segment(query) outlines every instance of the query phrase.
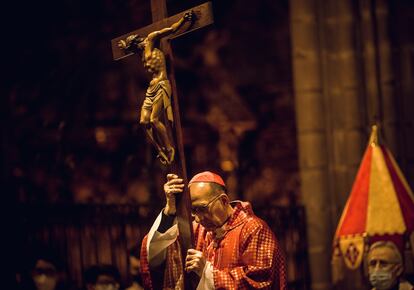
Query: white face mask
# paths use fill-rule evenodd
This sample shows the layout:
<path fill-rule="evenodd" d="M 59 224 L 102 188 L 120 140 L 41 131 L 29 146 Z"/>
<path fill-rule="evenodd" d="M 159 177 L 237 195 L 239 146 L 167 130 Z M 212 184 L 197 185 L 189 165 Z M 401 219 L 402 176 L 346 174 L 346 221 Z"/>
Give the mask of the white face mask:
<path fill-rule="evenodd" d="M 369 275 L 369 279 L 373 287 L 374 287 L 378 290 L 387 290 L 391 288 L 394 284 L 395 280 L 391 272 L 382 270 L 378 270 L 373 272 Z"/>
<path fill-rule="evenodd" d="M 117 284 L 109 284 L 103 285 L 99 284 L 101 285 L 96 285 L 95 288 L 97 290 L 117 290 L 119 289 L 119 285 Z"/>
<path fill-rule="evenodd" d="M 37 290 L 54 290 L 56 286 L 57 282 L 57 280 L 55 277 L 51 277 L 47 275 L 43 274 L 41 274 L 33 277 L 34 282 Z"/>

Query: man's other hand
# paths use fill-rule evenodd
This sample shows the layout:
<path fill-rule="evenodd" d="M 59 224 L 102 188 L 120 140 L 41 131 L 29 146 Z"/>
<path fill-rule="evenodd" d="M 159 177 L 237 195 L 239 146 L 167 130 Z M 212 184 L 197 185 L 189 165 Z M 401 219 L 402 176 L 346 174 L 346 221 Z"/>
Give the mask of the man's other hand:
<path fill-rule="evenodd" d="M 186 261 L 185 264 L 185 268 L 186 272 L 194 271 L 199 277 L 201 277 L 206 263 L 206 260 L 202 252 L 194 249 L 189 249 L 187 253 Z"/>

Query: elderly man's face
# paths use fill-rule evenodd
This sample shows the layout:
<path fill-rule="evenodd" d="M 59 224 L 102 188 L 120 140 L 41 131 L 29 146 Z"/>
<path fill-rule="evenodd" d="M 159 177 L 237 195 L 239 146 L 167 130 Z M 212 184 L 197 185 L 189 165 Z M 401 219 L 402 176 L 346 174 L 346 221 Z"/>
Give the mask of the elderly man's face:
<path fill-rule="evenodd" d="M 227 212 L 227 208 L 223 202 L 228 197 L 224 194 L 220 195 L 215 194 L 212 189 L 210 183 L 199 182 L 191 185 L 190 187 L 190 191 L 193 215 L 197 223 L 198 222 L 206 228 L 206 230 L 211 231 L 222 226 L 228 218 Z"/>
<path fill-rule="evenodd" d="M 394 266 L 398 263 L 398 257 L 391 248 L 387 247 L 377 247 L 379 248 L 375 248 L 370 252 L 368 262 L 369 271 L 374 271 L 379 269 L 388 271 L 392 270 Z"/>
<path fill-rule="evenodd" d="M 398 256 L 393 249 L 386 246 L 378 247 L 371 250 L 368 256 L 368 269 L 370 277 L 378 276 L 376 277 L 383 277 L 375 280 L 384 279 L 382 283 L 383 287 L 379 285 L 372 285 L 379 289 L 390 289 L 396 283 L 398 278 L 402 272 L 402 266 Z M 373 283 L 373 279 L 371 279 L 371 283 Z M 383 278 L 388 276 L 388 279 Z"/>

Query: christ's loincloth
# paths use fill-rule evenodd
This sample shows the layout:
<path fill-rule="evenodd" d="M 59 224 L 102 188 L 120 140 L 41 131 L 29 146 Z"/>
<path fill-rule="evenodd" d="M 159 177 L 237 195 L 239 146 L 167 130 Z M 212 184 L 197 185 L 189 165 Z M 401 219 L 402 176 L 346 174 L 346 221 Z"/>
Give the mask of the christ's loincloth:
<path fill-rule="evenodd" d="M 143 103 L 143 109 L 151 111 L 156 103 L 162 100 L 163 102 L 163 107 L 166 113 L 167 117 L 169 121 L 173 122 L 173 114 L 171 104 L 171 86 L 169 80 L 164 79 L 159 81 L 154 84 L 151 84 L 148 88 L 146 93 L 146 97 Z"/>

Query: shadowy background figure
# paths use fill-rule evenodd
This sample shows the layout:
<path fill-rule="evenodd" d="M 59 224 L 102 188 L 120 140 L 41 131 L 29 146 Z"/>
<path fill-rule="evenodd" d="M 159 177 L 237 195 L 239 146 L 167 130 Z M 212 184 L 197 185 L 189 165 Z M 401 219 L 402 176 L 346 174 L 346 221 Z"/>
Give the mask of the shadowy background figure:
<path fill-rule="evenodd" d="M 26 269 L 25 269 L 20 282 L 20 289 L 29 290 L 61 290 L 72 289 L 66 279 L 64 268 L 64 264 L 61 258 L 51 249 L 44 247 L 37 247 L 29 256 L 29 261 L 26 265 Z"/>
<path fill-rule="evenodd" d="M 94 265 L 90 267 L 86 270 L 84 274 L 84 278 L 85 290 L 117 290 L 122 289 L 120 286 L 120 275 L 119 271 L 115 266 L 104 264 L 100 265 Z"/>
<path fill-rule="evenodd" d="M 132 247 L 129 251 L 129 272 L 131 280 L 132 280 L 130 286 L 125 290 L 143 290 L 141 273 L 140 256 L 140 244 L 135 245 L 137 246 Z"/>

